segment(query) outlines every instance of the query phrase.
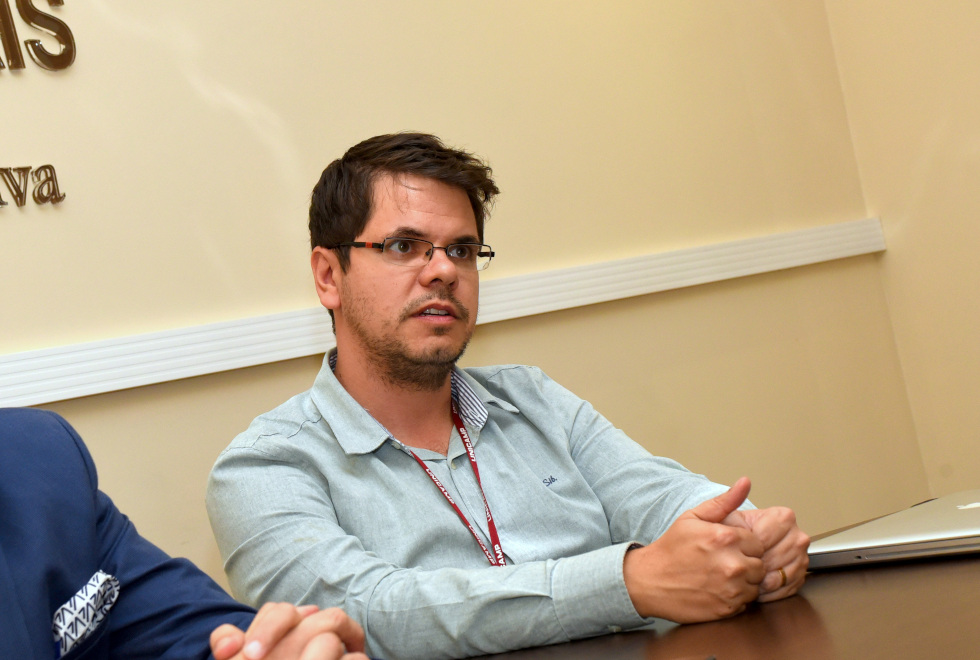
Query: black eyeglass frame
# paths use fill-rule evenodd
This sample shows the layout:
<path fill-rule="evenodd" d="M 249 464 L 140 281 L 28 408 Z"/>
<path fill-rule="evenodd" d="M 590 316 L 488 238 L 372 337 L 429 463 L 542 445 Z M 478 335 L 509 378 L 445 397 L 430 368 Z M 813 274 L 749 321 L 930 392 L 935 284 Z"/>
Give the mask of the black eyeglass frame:
<path fill-rule="evenodd" d="M 458 266 L 468 263 L 453 258 L 449 253 L 450 249 L 457 246 L 477 247 L 476 258 L 482 257 L 486 259 L 481 267 L 478 261 L 474 261 L 474 270 L 478 272 L 486 269 L 495 255 L 490 245 L 481 243 L 465 242 L 452 243 L 445 246 L 437 246 L 430 241 L 424 239 L 409 237 L 392 236 L 386 238 L 381 242 L 345 242 L 327 248 L 334 249 L 342 247 L 369 248 L 380 250 L 383 256 L 391 253 L 384 247 L 394 241 L 412 241 L 418 243 L 428 244 L 430 248 L 423 253 L 427 258 L 424 265 L 430 262 L 435 250 L 443 250 L 451 261 Z M 387 263 L 404 267 L 413 267 L 413 265 L 400 263 L 394 261 L 386 260 Z"/>

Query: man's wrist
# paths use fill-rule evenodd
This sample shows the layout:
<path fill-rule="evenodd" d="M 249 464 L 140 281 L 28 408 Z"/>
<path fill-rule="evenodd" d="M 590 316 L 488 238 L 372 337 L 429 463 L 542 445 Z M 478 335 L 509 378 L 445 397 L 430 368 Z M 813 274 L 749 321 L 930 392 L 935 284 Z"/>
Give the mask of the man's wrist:
<path fill-rule="evenodd" d="M 640 626 L 647 623 L 636 611 L 625 585 L 623 574 L 624 556 L 631 544 L 624 543 L 602 548 L 583 554 L 558 560 L 553 573 L 553 589 L 555 610 L 560 624 L 565 631 L 572 631 L 574 638 L 592 636 Z"/>

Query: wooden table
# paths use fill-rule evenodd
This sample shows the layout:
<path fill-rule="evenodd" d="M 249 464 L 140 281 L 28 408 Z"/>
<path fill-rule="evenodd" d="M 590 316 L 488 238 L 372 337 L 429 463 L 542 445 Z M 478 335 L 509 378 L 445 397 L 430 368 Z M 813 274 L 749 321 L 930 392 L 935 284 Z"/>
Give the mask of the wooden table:
<path fill-rule="evenodd" d="M 491 656 L 502 660 L 613 659 L 636 660 L 727 660 L 762 659 L 771 660 L 924 659 L 980 658 L 980 557 L 975 556 L 812 573 L 798 596 L 765 605 L 756 605 L 734 618 L 716 622 L 681 626 L 666 624 L 661 627 Z"/>

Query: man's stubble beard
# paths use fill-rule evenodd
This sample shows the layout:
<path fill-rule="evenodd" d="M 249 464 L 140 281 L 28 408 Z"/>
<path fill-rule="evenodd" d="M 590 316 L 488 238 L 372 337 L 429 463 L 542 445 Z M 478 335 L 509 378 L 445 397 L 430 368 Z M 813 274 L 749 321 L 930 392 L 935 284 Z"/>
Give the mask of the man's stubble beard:
<path fill-rule="evenodd" d="M 369 360 L 376 368 L 378 374 L 387 385 L 419 391 L 433 391 L 441 388 L 468 345 L 472 335 L 472 329 L 464 338 L 458 350 L 450 346 L 435 348 L 422 355 L 412 355 L 407 345 L 394 336 L 394 329 L 386 328 L 391 332 L 386 336 L 373 336 L 362 322 L 362 314 L 371 312 L 364 299 L 347 295 L 342 303 L 345 309 L 345 318 L 353 334 L 362 345 Z M 459 320 L 466 324 L 470 312 L 446 289 L 417 299 L 406 304 L 396 327 L 411 317 L 411 312 L 427 302 L 440 301 L 451 303 L 459 313 Z M 434 335 L 449 334 L 450 328 L 436 328 Z"/>

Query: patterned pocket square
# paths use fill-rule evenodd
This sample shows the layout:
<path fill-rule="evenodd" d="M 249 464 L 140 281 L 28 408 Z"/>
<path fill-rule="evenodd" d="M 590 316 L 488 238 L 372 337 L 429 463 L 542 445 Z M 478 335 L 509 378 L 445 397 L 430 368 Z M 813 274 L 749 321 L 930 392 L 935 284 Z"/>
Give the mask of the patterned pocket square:
<path fill-rule="evenodd" d="M 116 578 L 102 571 L 97 571 L 87 584 L 55 612 L 52 625 L 52 630 L 59 658 L 64 656 L 74 647 L 89 636 L 96 630 L 118 598 L 120 586 Z"/>

